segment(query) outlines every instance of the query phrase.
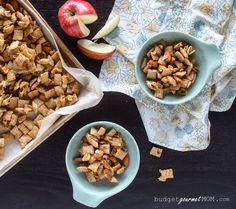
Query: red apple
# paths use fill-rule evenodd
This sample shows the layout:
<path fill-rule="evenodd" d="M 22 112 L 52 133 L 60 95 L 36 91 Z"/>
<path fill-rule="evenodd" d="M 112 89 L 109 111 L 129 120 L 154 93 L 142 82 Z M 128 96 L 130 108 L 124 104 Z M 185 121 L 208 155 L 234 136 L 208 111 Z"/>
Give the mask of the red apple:
<path fill-rule="evenodd" d="M 81 52 L 87 56 L 87 57 L 98 60 L 102 60 L 107 58 L 111 56 L 114 52 L 115 51 L 115 47 L 108 44 L 103 43 L 97 44 L 99 43 L 95 43 L 87 39 L 81 39 L 77 41 L 77 45 Z"/>
<path fill-rule="evenodd" d="M 61 6 L 58 12 L 58 17 L 60 25 L 64 32 L 68 35 L 73 37 L 80 38 L 85 37 L 89 35 L 90 31 L 86 26 L 85 24 L 89 24 L 92 23 L 98 19 L 97 14 L 93 6 L 88 2 L 84 0 L 68 0 Z"/>

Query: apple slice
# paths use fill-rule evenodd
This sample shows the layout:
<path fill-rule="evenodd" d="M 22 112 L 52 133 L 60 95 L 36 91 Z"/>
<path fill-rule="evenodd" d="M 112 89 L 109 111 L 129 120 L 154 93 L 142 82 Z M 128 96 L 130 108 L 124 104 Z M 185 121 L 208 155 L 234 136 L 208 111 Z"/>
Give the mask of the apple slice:
<path fill-rule="evenodd" d="M 90 24 L 94 22 L 98 19 L 98 16 L 96 15 L 81 15 L 77 17 L 85 24 Z"/>
<path fill-rule="evenodd" d="M 83 22 L 79 19 L 78 18 L 78 22 L 80 29 L 80 31 L 76 29 L 74 30 L 76 31 L 71 31 L 72 33 L 73 35 L 73 33 L 76 34 L 76 37 L 79 37 L 77 36 L 81 37 L 85 37 L 89 35 L 90 34 L 90 30 L 88 29 L 84 23 L 85 22 Z M 71 29 L 73 28 L 72 26 Z"/>
<path fill-rule="evenodd" d="M 104 25 L 92 39 L 93 40 L 101 38 L 107 35 L 113 31 L 117 26 L 118 25 L 120 20 L 120 16 L 116 15 L 118 16 L 116 16 Z"/>
<path fill-rule="evenodd" d="M 92 42 L 91 40 L 85 39 L 81 39 L 77 41 L 77 45 L 81 52 L 87 56 L 87 57 L 98 60 L 103 60 L 109 57 L 114 53 L 115 49 L 115 47 L 104 43 L 100 43 L 100 44 Z"/>

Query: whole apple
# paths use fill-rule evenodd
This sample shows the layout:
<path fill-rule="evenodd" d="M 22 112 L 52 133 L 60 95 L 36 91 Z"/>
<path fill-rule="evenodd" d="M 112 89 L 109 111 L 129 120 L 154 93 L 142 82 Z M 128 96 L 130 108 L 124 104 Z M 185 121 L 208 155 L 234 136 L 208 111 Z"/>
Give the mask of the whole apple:
<path fill-rule="evenodd" d="M 78 38 L 82 38 L 88 36 L 90 32 L 90 31 L 86 26 L 85 24 L 90 24 L 96 21 L 98 17 L 96 12 L 93 6 L 88 2 L 84 0 L 68 0 L 61 6 L 58 12 L 58 17 L 60 25 L 63 30 L 67 35 Z"/>

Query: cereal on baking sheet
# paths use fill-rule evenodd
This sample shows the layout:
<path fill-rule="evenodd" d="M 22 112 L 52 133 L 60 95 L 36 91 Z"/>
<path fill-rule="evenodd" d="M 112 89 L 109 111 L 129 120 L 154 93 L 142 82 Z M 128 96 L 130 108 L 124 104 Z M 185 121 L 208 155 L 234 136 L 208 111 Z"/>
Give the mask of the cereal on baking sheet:
<path fill-rule="evenodd" d="M 164 182 L 168 179 L 173 179 L 174 178 L 173 169 L 159 169 L 159 171 L 161 175 L 158 179 L 160 181 Z"/>
<path fill-rule="evenodd" d="M 15 139 L 19 140 L 21 147 L 23 148 L 36 137 L 41 125 L 43 118 L 51 114 L 59 108 L 67 105 L 71 105 L 77 102 L 80 91 L 80 84 L 67 72 L 63 68 L 58 53 L 51 45 L 44 35 L 42 30 L 35 20 L 31 16 L 16 0 L 6 1 L 8 0 L 1 0 L 0 23 L 0 99 L 0 125 L 4 132 L 0 134 L 0 159 L 3 159 L 4 148 L 8 142 Z"/>
<path fill-rule="evenodd" d="M 0 159 L 3 159 L 4 153 L 5 139 L 4 138 L 0 138 Z"/>
<path fill-rule="evenodd" d="M 155 147 L 152 147 L 150 151 L 150 155 L 160 158 L 162 154 L 162 152 L 163 150 L 159 148 Z"/>

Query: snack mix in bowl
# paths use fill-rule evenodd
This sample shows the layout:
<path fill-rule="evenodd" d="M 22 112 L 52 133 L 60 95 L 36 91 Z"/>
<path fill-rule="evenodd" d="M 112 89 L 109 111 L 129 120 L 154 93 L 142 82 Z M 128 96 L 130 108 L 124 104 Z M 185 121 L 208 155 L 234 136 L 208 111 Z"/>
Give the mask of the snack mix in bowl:
<path fill-rule="evenodd" d="M 92 127 L 88 133 L 82 138 L 78 156 L 74 158 L 74 162 L 78 163 L 77 171 L 80 172 L 85 173 L 86 177 L 89 182 L 96 182 L 105 179 L 112 183 L 118 183 L 117 175 L 124 173 L 125 169 L 128 165 L 128 154 L 126 146 L 121 134 L 113 128 L 108 131 L 103 127 L 96 128 Z"/>
<path fill-rule="evenodd" d="M 193 47 L 189 44 L 184 42 L 179 42 L 172 44 L 162 40 L 156 44 L 147 52 L 146 56 L 143 61 L 141 67 L 143 71 L 146 75 L 146 83 L 149 89 L 155 91 L 154 96 L 160 99 L 163 99 L 165 95 L 170 94 L 181 96 L 186 95 L 187 91 L 194 82 L 196 78 L 198 70 L 195 64 L 195 60 L 193 56 L 195 51 Z"/>

